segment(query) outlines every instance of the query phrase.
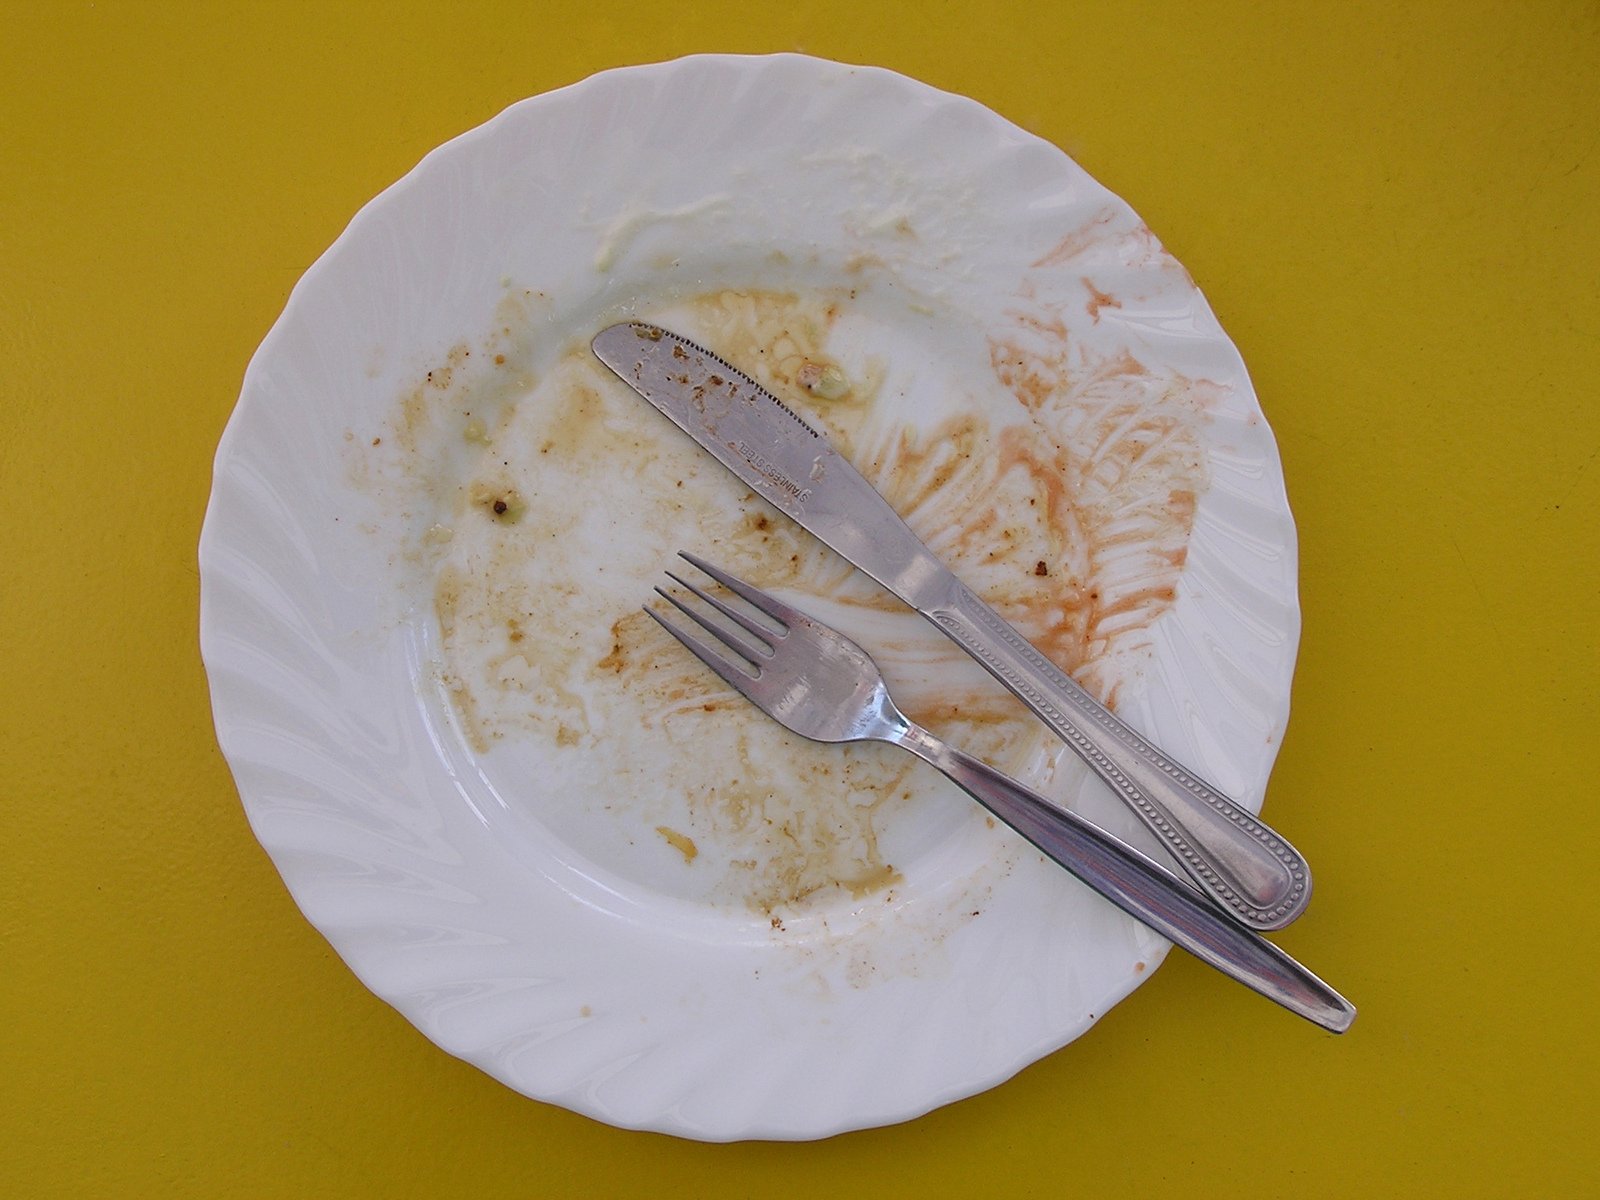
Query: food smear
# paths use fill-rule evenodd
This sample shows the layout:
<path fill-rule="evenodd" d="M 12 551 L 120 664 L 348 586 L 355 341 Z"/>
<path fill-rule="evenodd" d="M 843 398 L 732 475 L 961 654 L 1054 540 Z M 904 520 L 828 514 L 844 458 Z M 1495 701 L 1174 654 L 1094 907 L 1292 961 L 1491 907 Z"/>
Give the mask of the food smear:
<path fill-rule="evenodd" d="M 705 903 L 741 906 L 781 927 L 789 916 L 887 895 L 903 877 L 904 847 L 934 801 L 948 803 L 948 785 L 893 746 L 818 746 L 789 734 L 716 679 L 640 610 L 681 548 L 697 553 L 843 630 L 869 648 L 907 715 L 1000 767 L 1026 774 L 1068 752 L 954 644 L 755 495 L 611 374 L 579 339 L 534 370 L 537 322 L 520 296 L 487 339 L 454 348 L 403 398 L 375 453 L 411 480 L 421 513 L 408 551 L 427 576 L 438 637 L 437 681 L 463 739 L 486 759 L 508 744 L 533 749 L 549 773 L 517 800 L 554 830 L 575 832 L 595 859 L 618 847 L 616 868 Z M 642 315 L 709 347 L 801 411 L 883 494 L 940 559 L 1090 692 L 1114 707 L 1149 657 L 1152 627 L 1174 603 L 1207 470 L 1201 434 L 1216 386 L 1145 365 L 1129 351 L 1097 356 L 1025 284 L 986 338 L 979 379 L 938 407 L 924 403 L 929 378 L 879 350 L 854 289 L 705 291 Z M 1094 289 L 1095 316 L 1112 311 L 1112 298 Z"/>

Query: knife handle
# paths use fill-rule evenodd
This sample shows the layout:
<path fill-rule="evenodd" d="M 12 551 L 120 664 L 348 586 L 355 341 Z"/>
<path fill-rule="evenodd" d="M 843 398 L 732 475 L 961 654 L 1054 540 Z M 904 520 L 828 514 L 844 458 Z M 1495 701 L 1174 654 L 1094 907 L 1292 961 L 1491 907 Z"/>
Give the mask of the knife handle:
<path fill-rule="evenodd" d="M 1076 814 L 1061 809 L 1008 776 L 915 726 L 909 726 L 895 741 L 942 771 L 996 816 L 1106 899 L 1219 971 L 1324 1028 L 1342 1034 L 1353 1021 L 1357 1010 L 1344 997 L 1280 949 L 1239 924 L 1173 873 Z"/>
<path fill-rule="evenodd" d="M 1284 838 L 1134 731 L 1046 658 L 966 586 L 951 577 L 943 602 L 923 610 L 924 615 L 967 651 L 1051 727 L 1152 830 L 1196 883 L 1241 921 L 1254 929 L 1280 929 L 1300 915 L 1311 894 L 1311 875 L 1302 855 Z"/>

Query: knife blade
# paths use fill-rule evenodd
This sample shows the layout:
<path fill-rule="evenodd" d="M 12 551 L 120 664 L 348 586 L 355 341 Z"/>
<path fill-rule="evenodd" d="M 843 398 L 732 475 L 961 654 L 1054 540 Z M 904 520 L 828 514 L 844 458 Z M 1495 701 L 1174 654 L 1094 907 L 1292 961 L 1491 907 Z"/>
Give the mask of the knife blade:
<path fill-rule="evenodd" d="M 798 413 L 741 371 L 710 351 L 657 325 L 635 321 L 612 325 L 595 336 L 591 348 L 600 361 L 763 498 L 934 624 L 1036 713 L 1140 817 L 1193 880 L 1238 920 L 1258 930 L 1280 929 L 1298 916 L 1309 898 L 1312 878 L 1304 859 L 1286 839 L 1139 734 L 1059 669 L 940 562 L 870 482 Z"/>

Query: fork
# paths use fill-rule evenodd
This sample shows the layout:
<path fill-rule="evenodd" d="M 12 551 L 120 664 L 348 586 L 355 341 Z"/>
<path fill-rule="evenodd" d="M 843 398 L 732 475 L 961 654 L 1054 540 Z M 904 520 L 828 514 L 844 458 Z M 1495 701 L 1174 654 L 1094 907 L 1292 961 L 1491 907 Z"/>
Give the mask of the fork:
<path fill-rule="evenodd" d="M 944 773 L 999 819 L 1113 904 L 1218 970 L 1325 1029 L 1342 1034 L 1354 1020 L 1356 1009 L 1325 983 L 1271 943 L 1237 923 L 1200 892 L 1134 848 L 908 720 L 895 705 L 873 660 L 863 649 L 838 632 L 694 555 L 680 551 L 681 557 L 767 618 L 764 622 L 668 570 L 667 576 L 726 620 L 718 621 L 658 586 L 655 591 L 710 636 L 702 637 L 647 606 L 644 611 L 725 681 L 773 719 L 800 736 L 823 743 L 882 741 L 903 747 Z"/>

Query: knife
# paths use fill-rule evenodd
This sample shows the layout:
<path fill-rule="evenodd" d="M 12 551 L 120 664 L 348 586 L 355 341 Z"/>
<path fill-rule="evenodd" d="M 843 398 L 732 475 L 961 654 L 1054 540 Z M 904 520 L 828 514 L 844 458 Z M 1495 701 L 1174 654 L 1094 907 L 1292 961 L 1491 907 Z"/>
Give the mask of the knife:
<path fill-rule="evenodd" d="M 626 321 L 603 329 L 592 341 L 593 352 L 606 366 L 766 500 L 933 623 L 1035 712 L 1141 818 L 1194 881 L 1242 923 L 1260 930 L 1280 929 L 1299 916 L 1310 896 L 1311 876 L 1303 858 L 1288 841 L 1131 728 L 1052 663 L 942 564 L 878 492 L 819 432 L 759 384 L 711 352 L 656 325 Z"/>

